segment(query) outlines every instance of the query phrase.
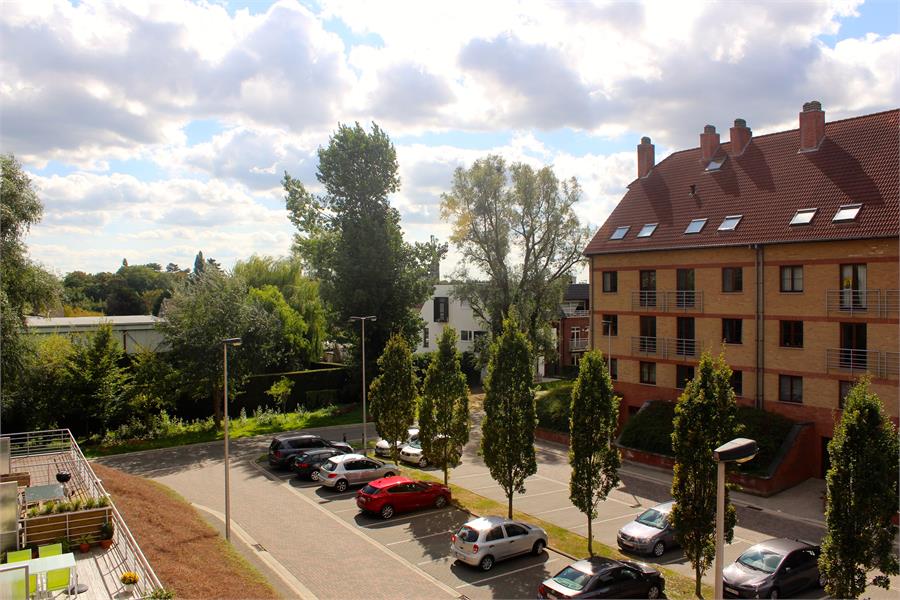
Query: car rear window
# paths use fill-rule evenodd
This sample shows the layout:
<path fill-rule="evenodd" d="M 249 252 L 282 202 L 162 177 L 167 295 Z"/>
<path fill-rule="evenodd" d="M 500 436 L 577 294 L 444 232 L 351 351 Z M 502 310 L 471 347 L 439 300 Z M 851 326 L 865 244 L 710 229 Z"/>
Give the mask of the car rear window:
<path fill-rule="evenodd" d="M 579 591 L 583 589 L 592 576 L 588 574 L 576 569 L 571 566 L 566 567 L 566 568 L 553 578 L 553 581 L 569 589 Z"/>
<path fill-rule="evenodd" d="M 333 471 L 337 468 L 337 463 L 333 462 L 334 461 L 329 460 L 322 465 L 322 468 L 327 471 Z"/>
<path fill-rule="evenodd" d="M 458 538 L 464 542 L 473 543 L 477 541 L 479 536 L 477 531 L 473 529 L 466 526 L 463 526 L 457 534 Z"/>
<path fill-rule="evenodd" d="M 361 489 L 362 493 L 370 495 L 375 495 L 379 493 L 381 489 L 382 488 L 377 488 L 371 485 L 367 485 Z"/>

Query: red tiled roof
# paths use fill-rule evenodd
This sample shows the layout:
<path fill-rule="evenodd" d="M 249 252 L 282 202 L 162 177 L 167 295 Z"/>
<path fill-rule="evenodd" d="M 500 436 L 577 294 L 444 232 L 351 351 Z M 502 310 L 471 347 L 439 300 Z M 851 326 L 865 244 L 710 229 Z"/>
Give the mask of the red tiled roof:
<path fill-rule="evenodd" d="M 900 140 L 898 133 L 898 109 L 827 123 L 824 138 L 817 151 L 799 153 L 799 129 L 754 137 L 740 157 L 731 156 L 730 143 L 723 143 L 716 158 L 728 157 L 717 172 L 706 172 L 698 148 L 674 153 L 653 168 L 648 177 L 636 180 L 584 251 L 585 255 L 681 248 L 886 237 L 897 237 L 900 230 L 898 171 Z M 837 223 L 831 222 L 840 205 L 856 203 L 864 205 L 853 222 Z M 798 209 L 818 208 L 810 225 L 788 225 Z M 734 231 L 717 231 L 724 218 L 731 215 L 744 215 Z M 709 219 L 700 234 L 683 234 L 690 221 L 702 218 Z M 644 223 L 660 223 L 649 238 L 636 238 Z M 609 240 L 616 228 L 627 225 L 631 227 L 623 240 Z M 695 196 L 689 194 L 694 184 Z"/>

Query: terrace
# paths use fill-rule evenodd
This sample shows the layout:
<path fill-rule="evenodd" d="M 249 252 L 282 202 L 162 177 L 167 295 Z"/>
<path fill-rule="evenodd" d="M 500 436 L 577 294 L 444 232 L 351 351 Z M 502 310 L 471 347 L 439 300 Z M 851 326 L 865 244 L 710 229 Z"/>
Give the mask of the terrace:
<path fill-rule="evenodd" d="M 75 576 L 84 599 L 145 598 L 162 585 L 141 551 L 125 522 L 68 430 L 64 429 L 10 434 L 0 438 L 0 550 L 7 552 L 19 549 L 32 549 L 51 544 L 62 543 L 64 553 L 74 552 Z M 25 574 L 22 563 L 11 562 L 0 565 L 0 590 L 4 598 L 13 597 L 4 586 L 4 580 L 11 586 L 16 573 L 20 580 Z M 137 572 L 139 579 L 133 587 L 127 588 L 120 582 L 120 575 L 127 571 Z M 88 551 L 80 551 L 80 545 Z"/>

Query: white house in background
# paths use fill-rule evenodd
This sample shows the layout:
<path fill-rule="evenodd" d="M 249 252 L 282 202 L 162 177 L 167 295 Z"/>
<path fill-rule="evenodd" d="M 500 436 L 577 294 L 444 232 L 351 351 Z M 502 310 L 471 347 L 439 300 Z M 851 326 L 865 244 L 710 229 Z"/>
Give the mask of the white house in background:
<path fill-rule="evenodd" d="M 164 319 L 150 315 L 131 315 L 125 316 L 54 317 L 50 318 L 31 316 L 25 318 L 29 333 L 40 335 L 62 334 L 60 335 L 86 335 L 97 331 L 101 324 L 111 324 L 113 337 L 119 340 L 125 352 L 131 354 L 144 350 L 158 351 L 163 349 L 163 336 L 156 328 L 156 324 Z"/>
<path fill-rule="evenodd" d="M 486 335 L 487 327 L 474 314 L 469 304 L 454 297 L 452 293 L 453 284 L 439 283 L 435 285 L 432 297 L 423 304 L 419 314 L 426 324 L 416 349 L 416 353 L 436 351 L 438 339 L 442 335 L 444 327 L 448 325 L 454 328 L 457 332 L 457 349 L 461 352 L 474 350 L 474 340 L 481 335 Z"/>

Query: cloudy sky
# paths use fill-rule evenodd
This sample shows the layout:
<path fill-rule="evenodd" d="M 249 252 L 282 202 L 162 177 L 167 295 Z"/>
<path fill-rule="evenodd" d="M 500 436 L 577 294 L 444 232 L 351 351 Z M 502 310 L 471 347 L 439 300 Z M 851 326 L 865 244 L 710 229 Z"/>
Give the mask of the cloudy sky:
<path fill-rule="evenodd" d="M 795 127 L 803 101 L 820 99 L 830 120 L 896 107 L 900 102 L 900 31 L 897 1 L 642 2 L 364 1 L 301 0 L 213 2 L 153 2 L 6 0 L 0 18 L 0 146 L 23 161 L 45 205 L 45 217 L 28 238 L 32 256 L 56 272 L 115 270 L 122 261 L 191 264 L 198 249 L 228 266 L 253 253 L 284 255 L 290 252 L 292 229 L 285 213 L 280 180 L 285 169 L 315 189 L 316 151 L 340 122 L 376 122 L 386 130 L 397 147 L 403 188 L 391 200 L 400 211 L 408 240 L 449 233 L 439 216 L 440 194 L 448 189 L 452 170 L 490 152 L 538 165 L 552 164 L 559 176 L 576 176 L 585 190 L 577 212 L 595 228 L 601 224 L 635 175 L 635 146 L 644 134 L 654 139 L 658 160 L 673 150 L 697 146 L 704 123 L 715 124 L 724 135 L 735 117 L 745 118 L 756 134 Z"/>

